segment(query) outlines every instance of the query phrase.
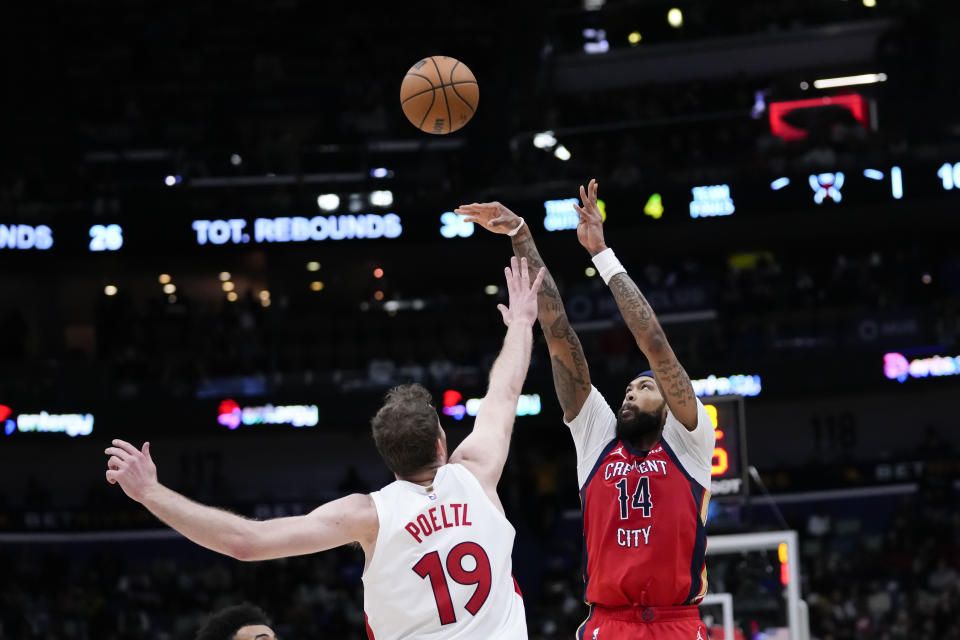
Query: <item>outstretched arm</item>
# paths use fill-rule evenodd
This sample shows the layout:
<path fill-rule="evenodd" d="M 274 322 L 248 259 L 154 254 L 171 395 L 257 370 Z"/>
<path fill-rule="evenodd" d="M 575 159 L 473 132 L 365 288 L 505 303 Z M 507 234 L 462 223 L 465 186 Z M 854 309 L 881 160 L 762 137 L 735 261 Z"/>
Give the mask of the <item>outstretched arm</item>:
<path fill-rule="evenodd" d="M 369 557 L 375 543 L 378 527 L 376 507 L 368 494 L 354 494 L 325 504 L 306 515 L 260 521 L 247 519 L 227 511 L 197 503 L 159 483 L 155 465 L 150 454 L 149 443 L 145 443 L 141 451 L 123 440 L 116 440 L 104 451 L 109 456 L 106 478 L 111 483 L 118 483 L 129 497 L 141 503 L 159 519 L 192 541 L 207 548 L 243 561 L 255 561 L 314 553 L 353 542 L 360 542 Z"/>
<path fill-rule="evenodd" d="M 602 226 L 602 217 L 597 204 L 597 183 L 592 178 L 586 190 L 581 185 L 580 192 L 582 206 L 574 205 L 580 217 L 577 231 L 578 239 L 594 259 L 600 274 L 609 285 L 622 315 L 638 346 L 647 358 L 673 415 L 690 431 L 697 427 L 698 413 L 695 392 L 687 374 L 677 359 L 651 307 L 638 288 L 605 244 Z"/>
<path fill-rule="evenodd" d="M 588 367 L 580 341 L 570 325 L 556 284 L 548 270 L 537 298 L 539 321 L 545 337 L 550 355 L 556 393 L 567 422 L 572 421 L 579 413 L 591 390 L 591 381 Z M 511 231 L 517 229 L 511 239 L 515 256 L 527 259 L 531 271 L 545 267 L 529 227 L 520 217 L 498 202 L 462 205 L 455 212 L 495 233 L 506 234 Z"/>
<path fill-rule="evenodd" d="M 518 400 L 529 366 L 532 343 L 532 327 L 537 315 L 536 297 L 545 273 L 543 269 L 538 271 L 532 285 L 526 260 L 513 257 L 510 267 L 505 269 L 509 295 L 509 306 L 497 305 L 508 328 L 502 349 L 491 369 L 488 391 L 481 404 L 473 430 L 450 457 L 450 462 L 463 464 L 476 476 L 486 491 L 494 497 L 508 453 Z"/>

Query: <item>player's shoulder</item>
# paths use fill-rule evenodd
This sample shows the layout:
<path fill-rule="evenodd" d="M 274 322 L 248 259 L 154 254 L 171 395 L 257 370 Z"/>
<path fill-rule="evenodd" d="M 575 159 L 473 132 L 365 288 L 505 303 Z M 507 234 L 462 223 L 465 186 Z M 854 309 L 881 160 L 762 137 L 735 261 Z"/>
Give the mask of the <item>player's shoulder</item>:
<path fill-rule="evenodd" d="M 306 516 L 306 520 L 320 526 L 327 527 L 332 525 L 339 529 L 346 531 L 356 540 L 368 540 L 375 539 L 379 526 L 380 518 L 373 496 L 369 494 L 353 493 L 324 504 L 314 510 Z"/>
<path fill-rule="evenodd" d="M 376 504 L 372 493 L 353 493 L 343 497 L 340 500 L 344 508 L 360 516 L 366 514 L 376 516 Z"/>
<path fill-rule="evenodd" d="M 604 396 L 595 386 L 591 385 L 591 390 L 581 406 L 576 416 L 569 420 L 564 417 L 564 422 L 570 427 L 574 429 L 587 423 L 605 422 L 616 421 L 615 415 L 609 404 Z"/>
<path fill-rule="evenodd" d="M 449 462 L 439 468 L 435 480 L 436 486 L 442 486 L 445 481 L 449 478 L 454 478 L 459 482 L 468 484 L 482 490 L 482 484 L 476 473 L 471 468 L 471 464 L 461 461 Z"/>

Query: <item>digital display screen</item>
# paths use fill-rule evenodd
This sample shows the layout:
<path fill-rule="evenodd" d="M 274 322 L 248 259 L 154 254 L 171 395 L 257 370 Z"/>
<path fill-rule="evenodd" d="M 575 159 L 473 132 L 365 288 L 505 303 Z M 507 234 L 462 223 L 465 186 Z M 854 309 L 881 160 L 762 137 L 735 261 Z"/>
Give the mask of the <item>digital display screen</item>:
<path fill-rule="evenodd" d="M 712 482 L 711 493 L 715 496 L 741 496 L 746 495 L 747 486 L 746 475 L 747 466 L 744 427 L 743 400 L 738 395 L 706 399 L 703 403 L 711 419 L 715 433 L 716 439 L 712 462 Z"/>
<path fill-rule="evenodd" d="M 158 199 L 143 204 L 138 216 L 115 220 L 82 220 L 74 216 L 24 220 L 0 216 L 0 258 L 19 256 L 141 254 L 152 252 L 159 255 L 202 254 L 223 250 L 319 244 L 350 244 L 382 241 L 440 242 L 453 243 L 477 236 L 474 223 L 467 223 L 449 209 L 450 204 L 394 213 L 360 212 L 348 214 L 330 213 L 308 207 L 294 215 L 276 216 L 265 210 L 260 216 L 215 218 L 168 214 L 183 202 Z M 911 204 L 903 215 L 916 215 L 918 203 L 935 199 L 944 200 L 960 195 L 960 164 L 947 157 L 922 164 L 884 165 L 738 179 L 723 183 L 660 184 L 644 181 L 630 186 L 610 187 L 598 203 L 607 226 L 620 229 L 649 224 L 723 224 L 725 220 L 762 219 L 786 213 L 821 217 L 825 222 L 848 211 L 861 213 L 883 205 Z M 580 220 L 569 193 L 556 192 L 554 199 L 519 198 L 509 204 L 516 212 L 527 213 L 525 220 L 536 232 L 572 233 Z M 876 215 L 897 215 L 895 208 Z"/>

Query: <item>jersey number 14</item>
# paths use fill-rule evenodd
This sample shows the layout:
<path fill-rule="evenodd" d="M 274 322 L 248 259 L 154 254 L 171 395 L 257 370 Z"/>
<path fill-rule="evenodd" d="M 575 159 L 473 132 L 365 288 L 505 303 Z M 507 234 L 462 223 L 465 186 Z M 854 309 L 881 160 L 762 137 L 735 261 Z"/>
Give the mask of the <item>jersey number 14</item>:
<path fill-rule="evenodd" d="M 642 517 L 647 518 L 651 517 L 652 503 L 650 491 L 649 478 L 646 476 L 641 476 L 631 500 L 628 493 L 627 478 L 623 478 L 617 482 L 615 486 L 619 489 L 620 518 L 624 520 L 628 519 L 630 509 L 640 510 Z"/>
<path fill-rule="evenodd" d="M 465 605 L 465 609 L 475 616 L 487 599 L 491 590 L 492 576 L 489 558 L 481 546 L 473 542 L 462 542 L 451 549 L 446 560 L 446 572 L 457 583 L 465 585 L 477 585 L 472 596 Z M 429 577 L 439 614 L 441 625 L 451 624 L 457 621 L 444 569 L 438 551 L 433 551 L 423 556 L 412 569 L 421 578 Z M 474 558 L 476 566 L 471 570 L 464 569 L 462 562 L 467 555 Z"/>

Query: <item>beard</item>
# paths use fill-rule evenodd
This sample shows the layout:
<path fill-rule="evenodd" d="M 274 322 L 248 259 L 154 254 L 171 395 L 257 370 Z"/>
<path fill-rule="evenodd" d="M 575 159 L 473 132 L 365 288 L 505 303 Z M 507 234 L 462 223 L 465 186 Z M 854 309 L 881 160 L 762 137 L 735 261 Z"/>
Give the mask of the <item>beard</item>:
<path fill-rule="evenodd" d="M 641 412 L 632 406 L 630 413 L 625 417 L 621 411 L 617 415 L 616 436 L 620 439 L 631 443 L 655 433 L 662 428 L 662 410 L 666 403 L 664 402 L 658 409 L 652 412 Z"/>

